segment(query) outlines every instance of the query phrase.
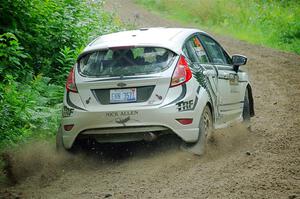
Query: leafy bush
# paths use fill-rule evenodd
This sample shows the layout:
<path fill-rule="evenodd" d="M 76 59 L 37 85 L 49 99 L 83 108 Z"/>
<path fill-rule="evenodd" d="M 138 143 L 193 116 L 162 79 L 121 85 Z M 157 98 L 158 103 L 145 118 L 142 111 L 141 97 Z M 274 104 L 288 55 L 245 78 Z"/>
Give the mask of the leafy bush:
<path fill-rule="evenodd" d="M 58 121 L 60 117 L 60 109 L 61 105 L 57 104 L 61 101 L 63 88 L 62 87 L 49 84 L 49 78 L 38 76 L 26 84 L 18 83 L 12 75 L 6 75 L 2 84 L 0 84 L 0 115 L 1 113 L 0 122 L 0 146 L 2 147 L 16 143 L 31 137 L 46 137 L 52 134 L 57 127 Z"/>
<path fill-rule="evenodd" d="M 0 150 L 8 146 L 33 138 L 41 138 L 50 137 L 55 134 L 59 120 L 60 120 L 61 104 L 63 97 L 64 84 L 67 76 L 78 55 L 86 44 L 97 36 L 121 29 L 121 23 L 110 14 L 103 12 L 101 8 L 102 4 L 98 1 L 88 0 L 53 0 L 49 1 L 45 0 L 0 0 L 0 103 Z"/>
<path fill-rule="evenodd" d="M 61 48 L 58 56 L 56 59 L 57 62 L 59 67 L 55 68 L 57 74 L 59 74 L 56 78 L 56 80 L 57 82 L 62 84 L 67 77 L 71 67 L 73 66 L 76 61 L 77 55 L 81 52 L 76 51 L 65 46 L 64 48 Z"/>
<path fill-rule="evenodd" d="M 8 0 L 1 1 L 0 8 L 1 13 L 0 21 L 4 24 L 0 26 L 0 34 L 11 32 L 17 37 L 24 48 L 24 52 L 28 53 L 33 58 L 27 61 L 31 68 L 35 75 L 41 73 L 55 80 L 61 82 L 57 77 L 61 71 L 66 71 L 60 67 L 65 67 L 60 64 L 61 56 L 60 52 L 67 47 L 74 52 L 78 53 L 79 50 L 95 37 L 99 35 L 120 29 L 115 19 L 109 14 L 102 12 L 101 5 L 98 1 L 66 0 L 54 0 L 50 1 L 42 0 Z M 78 54 L 73 54 L 74 57 Z"/>
<path fill-rule="evenodd" d="M 195 23 L 205 29 L 212 30 L 220 34 L 228 34 L 249 42 L 261 44 L 276 48 L 295 52 L 300 54 L 300 6 L 299 1 L 265 0 L 264 1 L 258 0 L 234 0 L 230 1 L 224 0 L 151 0 L 136 0 L 136 2 L 140 3 L 153 10 L 157 10 L 170 17 L 189 23 Z"/>
<path fill-rule="evenodd" d="M 20 76 L 25 77 L 29 71 L 29 68 L 27 64 L 22 62 L 21 60 L 25 60 L 30 57 L 29 56 L 28 54 L 24 52 L 24 48 L 20 46 L 18 40 L 13 33 L 6 33 L 2 35 L 0 35 L 0 80 L 4 80 L 4 74 L 6 74 L 15 75 L 16 77 Z"/>

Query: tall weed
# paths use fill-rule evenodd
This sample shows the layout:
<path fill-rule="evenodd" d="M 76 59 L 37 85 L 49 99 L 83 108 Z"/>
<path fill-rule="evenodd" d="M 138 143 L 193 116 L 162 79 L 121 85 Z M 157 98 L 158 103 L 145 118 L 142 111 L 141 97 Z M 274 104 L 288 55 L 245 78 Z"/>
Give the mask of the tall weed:
<path fill-rule="evenodd" d="M 24 52 L 24 48 L 20 45 L 18 40 L 13 33 L 6 33 L 2 35 L 0 35 L 0 80 L 4 80 L 4 74 L 9 74 L 15 76 L 16 78 L 20 78 L 29 75 L 26 73 L 30 73 L 29 65 L 21 61 L 24 60 L 28 60 L 30 57 L 28 53 Z"/>
<path fill-rule="evenodd" d="M 26 84 L 19 83 L 12 75 L 6 75 L 2 84 L 0 84 L 0 136 L 0 148 L 20 142 L 32 137 L 47 137 L 54 133 L 60 117 L 60 107 L 59 103 L 62 97 L 62 87 L 49 84 L 50 79 L 39 75 Z"/>

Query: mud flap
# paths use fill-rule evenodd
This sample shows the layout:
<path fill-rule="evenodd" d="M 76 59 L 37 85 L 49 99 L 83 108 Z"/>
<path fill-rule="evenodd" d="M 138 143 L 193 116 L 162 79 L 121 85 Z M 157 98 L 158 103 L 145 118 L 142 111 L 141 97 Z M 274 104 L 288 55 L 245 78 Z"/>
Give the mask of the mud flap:
<path fill-rule="evenodd" d="M 181 149 L 182 150 L 187 152 L 192 153 L 196 155 L 200 155 L 199 156 L 204 154 L 206 142 L 205 139 L 205 135 L 204 137 L 202 132 L 201 134 L 202 134 L 200 139 L 198 139 L 196 143 L 187 143 L 183 142 L 180 147 Z"/>
<path fill-rule="evenodd" d="M 66 153 L 70 151 L 66 149 L 65 149 L 62 136 L 62 128 L 61 125 L 58 129 L 56 137 L 56 149 L 57 153 Z"/>

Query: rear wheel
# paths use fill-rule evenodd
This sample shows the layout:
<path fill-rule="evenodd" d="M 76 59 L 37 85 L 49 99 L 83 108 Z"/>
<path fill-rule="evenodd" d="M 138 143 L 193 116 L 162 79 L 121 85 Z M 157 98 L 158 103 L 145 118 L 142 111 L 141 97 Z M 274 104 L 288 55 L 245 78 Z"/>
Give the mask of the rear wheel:
<path fill-rule="evenodd" d="M 209 106 L 206 106 L 202 114 L 199 126 L 199 135 L 198 142 L 200 142 L 202 147 L 201 148 L 201 154 L 205 152 L 205 149 L 208 143 L 212 138 L 212 132 L 213 124 L 212 126 L 213 121 L 212 120 L 212 115 Z"/>
<path fill-rule="evenodd" d="M 184 149 L 197 155 L 201 155 L 204 154 L 206 148 L 209 141 L 212 140 L 213 129 L 213 125 L 212 114 L 210 109 L 208 105 L 207 104 L 202 113 L 199 125 L 199 135 L 198 139 L 196 143 L 192 145 L 186 145 L 185 144 Z"/>

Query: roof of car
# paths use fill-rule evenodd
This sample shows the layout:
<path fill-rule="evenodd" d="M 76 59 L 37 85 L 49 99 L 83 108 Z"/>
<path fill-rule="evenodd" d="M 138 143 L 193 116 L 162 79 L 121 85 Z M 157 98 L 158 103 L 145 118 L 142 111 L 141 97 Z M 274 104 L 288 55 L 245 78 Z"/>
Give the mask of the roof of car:
<path fill-rule="evenodd" d="M 92 42 L 84 49 L 84 53 L 96 50 L 122 46 L 149 46 L 162 47 L 167 48 L 177 53 L 180 52 L 180 49 L 186 37 L 196 32 L 204 32 L 196 29 L 178 28 L 171 28 L 157 27 L 155 28 L 142 28 L 137 30 L 123 31 L 109 34 L 101 36 L 96 39 Z"/>

